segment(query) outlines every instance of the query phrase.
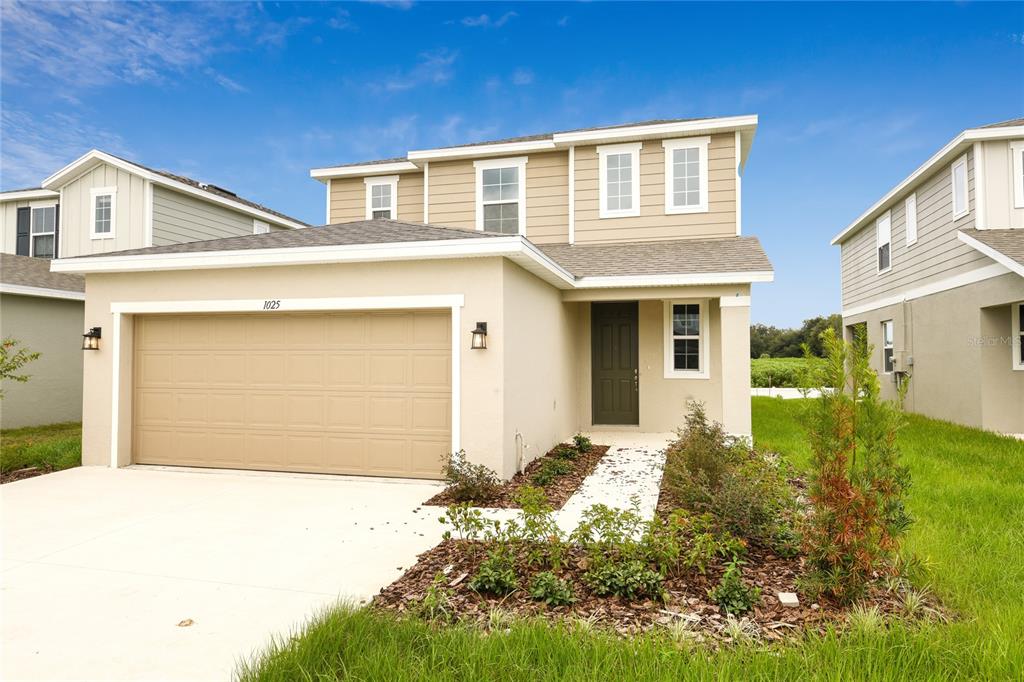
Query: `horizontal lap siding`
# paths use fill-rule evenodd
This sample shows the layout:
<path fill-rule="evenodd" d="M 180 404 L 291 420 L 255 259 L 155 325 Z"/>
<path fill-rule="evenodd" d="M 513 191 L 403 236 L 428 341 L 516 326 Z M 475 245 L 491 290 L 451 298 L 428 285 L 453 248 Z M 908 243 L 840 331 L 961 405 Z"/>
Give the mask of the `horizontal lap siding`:
<path fill-rule="evenodd" d="M 397 219 L 410 222 L 423 222 L 423 174 L 404 174 L 399 176 L 399 181 L 397 185 L 398 192 L 397 213 Z"/>
<path fill-rule="evenodd" d="M 439 225 L 475 229 L 475 168 L 472 160 L 446 162 L 431 162 L 429 168 L 430 223 Z"/>
<path fill-rule="evenodd" d="M 153 245 L 158 246 L 170 244 L 253 234 L 253 220 L 250 216 L 170 190 L 154 186 L 153 191 Z"/>
<path fill-rule="evenodd" d="M 331 199 L 330 222 L 332 224 L 364 220 L 366 216 L 366 188 L 365 177 L 337 178 L 330 181 L 329 190 Z M 400 174 L 397 186 L 398 195 L 397 208 L 397 219 L 402 221 L 423 222 L 423 173 Z"/>
<path fill-rule="evenodd" d="M 61 213 L 60 257 L 99 254 L 145 246 L 145 181 L 141 178 L 109 164 L 100 164 L 62 188 L 63 198 Z M 115 237 L 100 239 L 91 239 L 93 211 L 91 189 L 116 187 Z"/>
<path fill-rule="evenodd" d="M 902 291 L 967 272 L 991 263 L 989 259 L 957 239 L 957 230 L 974 228 L 974 176 L 973 153 L 968 156 L 968 193 L 970 213 L 954 222 L 952 214 L 951 164 L 946 165 L 916 186 L 918 223 L 917 242 L 908 247 L 906 243 L 905 201 L 911 192 L 903 193 L 891 206 L 891 270 L 883 275 L 877 272 L 875 222 L 865 226 L 842 246 L 841 260 L 843 307 L 847 308 L 897 294 Z"/>
<path fill-rule="evenodd" d="M 568 239 L 568 152 L 555 152 L 544 154 L 530 154 L 526 169 L 526 221 L 528 238 L 535 243 L 566 243 Z"/>

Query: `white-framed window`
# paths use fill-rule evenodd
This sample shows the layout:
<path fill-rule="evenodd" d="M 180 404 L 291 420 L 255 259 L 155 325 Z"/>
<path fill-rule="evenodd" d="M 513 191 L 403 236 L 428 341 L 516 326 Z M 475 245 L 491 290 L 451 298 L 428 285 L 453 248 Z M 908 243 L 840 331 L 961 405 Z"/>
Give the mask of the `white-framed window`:
<path fill-rule="evenodd" d="M 253 222 L 253 234 L 265 234 L 270 232 L 270 226 L 267 222 L 254 219 Z"/>
<path fill-rule="evenodd" d="M 55 258 L 56 240 L 56 217 L 57 209 L 55 204 L 48 206 L 33 206 L 30 211 L 30 255 L 37 258 L 50 259 Z"/>
<path fill-rule="evenodd" d="M 916 197 L 916 193 L 912 193 L 905 201 L 905 219 L 906 241 L 907 247 L 917 242 L 917 232 L 918 222 Z"/>
<path fill-rule="evenodd" d="M 894 366 L 893 358 L 894 350 L 894 325 L 893 320 L 886 320 L 881 323 L 882 339 L 883 369 L 884 373 L 889 374 L 893 372 Z"/>
<path fill-rule="evenodd" d="M 664 378 L 686 378 L 705 379 L 709 378 L 708 365 L 708 302 L 704 300 L 665 300 L 664 311 Z"/>
<path fill-rule="evenodd" d="M 711 137 L 699 137 L 664 141 L 665 159 L 665 214 L 708 212 L 708 149 Z"/>
<path fill-rule="evenodd" d="M 508 235 L 526 234 L 525 186 L 527 157 L 516 157 L 512 158 L 479 160 L 474 162 L 476 173 L 476 228 L 482 231 Z"/>
<path fill-rule="evenodd" d="M 1024 208 L 1024 141 L 1015 141 L 1010 143 L 1010 147 L 1012 158 L 1012 168 L 1014 192 L 1014 208 Z"/>
<path fill-rule="evenodd" d="M 954 162 L 951 168 L 952 211 L 954 219 L 960 218 L 969 212 L 968 180 L 967 173 L 967 156 L 965 155 Z"/>
<path fill-rule="evenodd" d="M 877 271 L 879 274 L 887 272 L 891 269 L 891 212 L 887 211 L 876 220 L 876 257 Z"/>
<path fill-rule="evenodd" d="M 92 239 L 107 239 L 115 237 L 116 221 L 116 205 L 117 187 L 106 187 L 104 188 L 93 188 L 90 193 L 91 197 L 91 230 L 90 235 Z"/>
<path fill-rule="evenodd" d="M 605 218 L 640 216 L 640 178 L 639 171 L 641 142 L 621 144 L 597 146 L 597 151 L 599 158 L 599 218 Z"/>
<path fill-rule="evenodd" d="M 365 178 L 366 192 L 366 219 L 389 219 L 394 220 L 398 219 L 397 210 L 397 186 L 400 176 L 385 176 Z"/>
<path fill-rule="evenodd" d="M 1014 370 L 1024 371 L 1024 302 L 1018 302 L 1011 305 L 1011 317 L 1012 321 L 1011 340 L 1012 366 Z"/>

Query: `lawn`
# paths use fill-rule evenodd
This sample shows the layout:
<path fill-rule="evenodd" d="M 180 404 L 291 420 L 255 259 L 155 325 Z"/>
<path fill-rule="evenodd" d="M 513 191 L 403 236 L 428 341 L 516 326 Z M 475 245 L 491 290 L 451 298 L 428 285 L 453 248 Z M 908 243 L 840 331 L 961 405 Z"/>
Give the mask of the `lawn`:
<path fill-rule="evenodd" d="M 0 431 L 0 474 L 6 480 L 13 472 L 24 469 L 34 467 L 43 472 L 56 471 L 81 465 L 81 423 L 62 423 L 57 424 Z"/>
<path fill-rule="evenodd" d="M 794 358 L 789 357 L 785 358 L 759 358 L 751 360 L 751 386 L 757 388 L 780 387 L 797 388 L 801 387 L 801 374 L 809 367 L 822 364 L 822 360 L 815 358 L 810 360 L 800 357 Z"/>
<path fill-rule="evenodd" d="M 1024 443 L 912 415 L 902 437 L 906 461 L 915 479 L 908 506 L 917 519 L 905 547 L 927 563 L 932 588 L 956 614 L 955 622 L 913 627 L 873 628 L 812 638 L 786 647 L 733 646 L 716 652 L 677 645 L 667 636 L 647 636 L 627 642 L 577 625 L 558 628 L 527 622 L 511 624 L 506 635 L 482 635 L 464 627 L 440 627 L 342 607 L 323 614 L 295 637 L 239 668 L 241 680 L 343 679 L 434 680 L 589 680 L 593 679 L 694 680 L 731 679 L 758 680 L 807 679 L 825 680 L 984 679 L 1020 679 L 1024 664 L 1024 564 Z M 805 467 L 809 455 L 798 421 L 802 401 L 754 398 L 754 437 L 758 445 L 783 452 L 797 467 Z"/>

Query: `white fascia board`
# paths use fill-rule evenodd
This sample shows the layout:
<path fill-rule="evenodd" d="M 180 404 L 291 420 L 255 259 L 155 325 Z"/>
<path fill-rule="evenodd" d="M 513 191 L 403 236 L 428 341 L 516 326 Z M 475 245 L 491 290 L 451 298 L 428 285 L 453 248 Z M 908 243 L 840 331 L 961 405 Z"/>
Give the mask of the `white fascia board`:
<path fill-rule="evenodd" d="M 674 122 L 562 133 L 553 134 L 553 140 L 558 145 L 563 145 L 608 142 L 639 137 L 660 137 L 681 136 L 699 133 L 709 133 L 756 127 L 758 123 L 757 115 L 738 116 L 678 122 Z"/>
<path fill-rule="evenodd" d="M 470 158 L 530 152 L 553 150 L 557 147 L 552 140 L 542 140 L 489 144 L 411 151 L 407 155 L 410 160 L 420 160 L 424 161 L 444 159 L 455 159 Z"/>
<path fill-rule="evenodd" d="M 336 178 L 373 176 L 415 171 L 421 170 L 419 166 L 409 161 L 401 161 L 389 163 L 366 164 L 350 166 L 315 168 L 310 170 L 310 177 L 325 182 L 330 179 Z"/>
<path fill-rule="evenodd" d="M 1007 139 L 1024 136 L 1024 125 L 999 128 L 965 130 L 943 147 L 902 181 L 894 187 L 831 240 L 830 245 L 841 244 L 847 238 L 864 227 L 894 199 L 912 185 L 924 175 L 932 171 L 935 167 L 952 159 L 976 141 Z"/>
<path fill-rule="evenodd" d="M 52 298 L 85 301 L 85 293 L 81 292 L 46 288 L 6 283 L 0 283 L 0 293 L 48 298 Z"/>
<path fill-rule="evenodd" d="M 26 190 L 20 190 L 4 192 L 0 192 L 0 202 L 40 199 L 51 199 L 59 197 L 59 192 L 48 189 L 30 189 Z"/>
<path fill-rule="evenodd" d="M 959 240 L 1012 271 L 1024 277 L 1024 265 L 1009 257 L 997 250 L 977 240 L 961 231 L 957 231 L 957 235 Z"/>
<path fill-rule="evenodd" d="M 305 229 L 306 225 L 266 212 L 227 198 L 212 194 L 187 184 L 150 171 L 142 167 L 94 149 L 52 175 L 42 182 L 43 188 L 61 187 L 77 175 L 87 165 L 97 163 L 106 163 L 136 175 L 155 184 L 171 188 L 177 191 L 194 196 L 210 203 L 218 204 L 274 224 L 288 227 L 292 229 Z"/>
<path fill-rule="evenodd" d="M 658 275 L 642 275 L 583 277 L 576 281 L 575 288 L 584 289 L 628 287 L 652 287 L 751 283 L 760 282 L 773 282 L 775 272 L 770 271 L 749 271 L 726 273 L 701 273 Z"/>

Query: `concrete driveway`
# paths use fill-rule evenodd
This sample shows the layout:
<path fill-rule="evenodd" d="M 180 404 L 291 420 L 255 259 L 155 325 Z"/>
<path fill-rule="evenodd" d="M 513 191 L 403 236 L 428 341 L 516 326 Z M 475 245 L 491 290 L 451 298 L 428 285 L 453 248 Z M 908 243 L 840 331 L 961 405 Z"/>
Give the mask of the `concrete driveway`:
<path fill-rule="evenodd" d="M 2 679 L 221 680 L 229 679 L 237 661 L 263 646 L 272 634 L 286 634 L 316 611 L 341 599 L 366 599 L 396 578 L 419 554 L 440 541 L 439 509 L 417 506 L 440 488 L 438 484 L 370 479 L 134 468 L 116 469 L 84 467 L 0 486 L 1 537 L 0 594 Z"/>

